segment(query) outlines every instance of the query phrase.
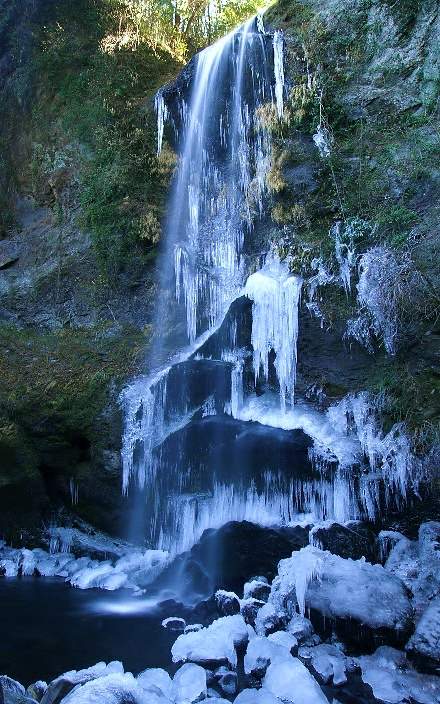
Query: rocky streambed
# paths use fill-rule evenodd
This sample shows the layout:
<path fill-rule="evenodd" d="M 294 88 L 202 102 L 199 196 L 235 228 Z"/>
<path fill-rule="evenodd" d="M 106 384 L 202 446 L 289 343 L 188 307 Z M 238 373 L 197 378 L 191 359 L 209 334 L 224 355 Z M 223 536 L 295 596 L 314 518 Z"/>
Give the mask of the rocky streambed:
<path fill-rule="evenodd" d="M 89 633 L 98 659 L 98 649 L 116 660 L 66 672 L 48 683 L 38 682 L 26 688 L 4 674 L 0 680 L 5 704 L 23 704 L 37 701 L 46 704 L 135 704 L 227 701 L 239 704 L 309 704 L 335 702 L 350 704 L 407 703 L 433 704 L 440 701 L 440 637 L 440 564 L 439 551 L 440 523 L 431 521 L 420 525 L 418 539 L 411 540 L 395 530 L 376 533 L 366 523 L 326 524 L 286 528 L 285 543 L 279 537 L 271 544 L 281 546 L 285 556 L 274 570 L 274 552 L 270 558 L 270 532 L 248 524 L 230 524 L 219 531 L 208 531 L 190 553 L 173 561 L 147 586 L 137 586 L 128 598 L 126 590 L 105 591 L 72 589 L 57 579 L 56 589 L 64 588 L 64 601 L 58 614 L 59 597 L 52 580 L 23 576 L 21 584 L 38 584 L 41 592 L 35 607 L 39 610 L 46 597 L 45 617 L 59 619 L 69 630 L 65 637 L 76 640 L 72 661 L 84 665 L 84 657 L 91 653 Z M 232 547 L 222 575 L 210 573 L 204 556 L 215 534 Z M 5 577 L 1 583 L 3 608 L 9 609 L 9 618 L 20 624 L 20 603 L 9 604 L 4 587 L 12 578 Z M 38 660 L 42 674 L 52 671 L 58 657 L 44 646 Z M 266 559 L 240 570 L 239 551 L 244 559 L 253 549 L 257 553 L 266 546 Z M 222 587 L 198 601 L 202 572 Z M 16 575 L 22 574 L 30 556 L 22 550 Z M 45 564 L 60 564 L 60 553 L 47 554 Z M 0 569 L 5 573 L 6 559 L 7 547 L 1 548 Z M 71 608 L 79 594 L 87 610 Z M 95 560 L 94 571 L 102 574 L 104 561 Z M 43 574 L 37 559 L 31 575 Z M 253 566 L 262 566 L 263 574 L 249 574 Z M 113 626 L 101 615 L 106 611 L 112 615 Z M 100 610 L 102 623 L 96 626 L 96 612 Z M 88 559 L 64 554 L 71 561 Z M 20 648 L 26 653 L 24 636 Z M 65 613 L 72 614 L 70 626 Z M 78 550 L 78 534 L 73 542 Z M 193 587 L 191 603 L 189 584 Z"/>

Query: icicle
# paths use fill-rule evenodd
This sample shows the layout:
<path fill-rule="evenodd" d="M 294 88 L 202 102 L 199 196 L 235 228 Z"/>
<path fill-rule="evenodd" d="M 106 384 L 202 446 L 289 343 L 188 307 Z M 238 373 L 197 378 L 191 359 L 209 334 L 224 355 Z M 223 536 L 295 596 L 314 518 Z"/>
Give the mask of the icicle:
<path fill-rule="evenodd" d="M 276 353 L 275 366 L 280 388 L 281 408 L 285 409 L 286 399 L 293 403 L 296 374 L 299 307 L 302 282 L 300 277 L 290 275 L 286 264 L 282 264 L 277 256 L 270 256 L 262 270 L 250 276 L 246 284 L 245 293 L 253 302 L 252 325 L 252 335 L 251 340 L 254 352 L 254 371 L 256 380 L 261 374 L 266 381 L 269 376 L 269 356 L 272 349 Z"/>
<path fill-rule="evenodd" d="M 155 106 L 157 117 L 157 155 L 159 156 L 162 150 L 163 139 L 165 122 L 167 121 L 169 115 L 167 106 L 166 106 L 161 90 L 156 94 L 155 101 Z"/>
<path fill-rule="evenodd" d="M 281 31 L 277 30 L 274 34 L 273 40 L 274 62 L 275 84 L 275 92 L 277 112 L 279 118 L 282 118 L 284 113 L 284 85 L 285 81 L 284 72 L 284 58 L 283 35 Z"/>

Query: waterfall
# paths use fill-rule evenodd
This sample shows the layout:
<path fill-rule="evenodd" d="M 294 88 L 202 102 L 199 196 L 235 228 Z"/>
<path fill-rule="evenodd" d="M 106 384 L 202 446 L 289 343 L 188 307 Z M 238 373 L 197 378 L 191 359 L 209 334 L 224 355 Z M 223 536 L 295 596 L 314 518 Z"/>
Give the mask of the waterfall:
<path fill-rule="evenodd" d="M 271 166 L 271 138 L 258 117 L 267 104 L 282 118 L 285 84 L 282 34 L 266 32 L 261 16 L 252 19 L 196 56 L 175 83 L 163 87 L 156 96 L 158 153 L 167 134 L 173 135 L 179 160 L 170 196 L 161 264 L 154 342 L 151 353 L 152 375 L 136 379 L 121 395 L 124 417 L 122 452 L 124 493 L 136 488 L 139 493 L 136 524 L 148 545 L 176 554 L 190 548 L 207 528 L 217 528 L 227 522 L 247 520 L 268 526 L 302 520 L 345 520 L 376 516 L 383 494 L 388 502 L 392 486 L 405 493 L 412 470 L 408 450 L 398 432 L 385 438 L 372 428 L 371 414 L 352 399 L 322 414 L 295 393 L 302 281 L 268 244 L 266 177 Z M 350 273 L 341 244 L 337 252 L 343 284 L 350 288 Z M 314 290 L 329 278 L 319 273 L 308 284 Z M 390 449 L 395 437 L 400 438 L 396 454 Z M 170 359 L 169 349 L 178 350 Z"/>

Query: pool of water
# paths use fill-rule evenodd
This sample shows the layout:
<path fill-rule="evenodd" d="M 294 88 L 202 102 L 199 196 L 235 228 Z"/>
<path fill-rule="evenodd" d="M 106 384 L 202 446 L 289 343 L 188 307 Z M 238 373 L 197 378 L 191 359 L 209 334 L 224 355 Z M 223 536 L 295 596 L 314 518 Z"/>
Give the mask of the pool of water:
<path fill-rule="evenodd" d="M 27 685 L 38 679 L 50 680 L 67 670 L 87 667 L 99 661 L 121 660 L 125 668 L 135 674 L 148 667 L 171 667 L 170 650 L 177 634 L 168 631 L 160 625 L 165 613 L 142 598 L 137 598 L 126 592 L 104 592 L 100 590 L 79 590 L 66 585 L 63 580 L 27 577 L 15 579 L 0 578 L 0 674 L 6 674 Z"/>

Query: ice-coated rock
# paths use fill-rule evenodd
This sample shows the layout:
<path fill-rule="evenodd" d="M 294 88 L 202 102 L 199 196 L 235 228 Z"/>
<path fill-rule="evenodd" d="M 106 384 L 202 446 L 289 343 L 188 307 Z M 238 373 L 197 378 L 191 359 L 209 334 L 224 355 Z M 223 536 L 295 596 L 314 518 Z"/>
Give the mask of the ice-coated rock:
<path fill-rule="evenodd" d="M 262 676 L 271 663 L 283 661 L 289 659 L 291 656 L 288 648 L 263 636 L 257 636 L 249 641 L 244 659 L 244 669 L 246 674 L 252 674 L 256 676 Z"/>
<path fill-rule="evenodd" d="M 270 634 L 267 639 L 282 646 L 288 649 L 290 652 L 298 646 L 298 641 L 296 637 L 292 634 L 286 631 L 277 631 Z"/>
<path fill-rule="evenodd" d="M 40 702 L 46 690 L 48 685 L 45 681 L 39 680 L 29 686 L 26 691 L 29 696 L 39 702 Z"/>
<path fill-rule="evenodd" d="M 357 658 L 361 667 L 363 681 L 371 687 L 376 698 L 387 704 L 401 704 L 412 701 L 422 704 L 438 704 L 440 700 L 440 678 L 430 675 L 424 675 L 415 671 L 408 662 L 405 653 L 383 645 L 373 655 Z"/>
<path fill-rule="evenodd" d="M 399 577 L 414 594 L 413 603 L 417 613 L 421 613 L 426 609 L 430 601 L 435 597 L 440 595 L 440 552 L 439 548 L 440 538 L 440 522 L 431 521 L 421 525 L 419 529 L 418 541 L 412 541 L 403 537 L 395 544 L 390 553 L 385 565 L 386 570 Z"/>
<path fill-rule="evenodd" d="M 263 607 L 265 602 L 259 600 L 251 597 L 250 598 L 242 599 L 240 603 L 240 612 L 247 623 L 255 626 L 255 621 L 259 610 Z"/>
<path fill-rule="evenodd" d="M 221 613 L 226 616 L 232 615 L 240 613 L 240 600 L 238 596 L 233 592 L 222 590 L 218 590 L 215 594 L 215 598 L 217 606 L 220 612 Z"/>
<path fill-rule="evenodd" d="M 101 662 L 91 667 L 76 671 L 74 670 L 64 673 L 51 682 L 49 684 L 41 700 L 41 704 L 58 704 L 76 686 L 106 676 L 116 674 L 123 674 L 124 670 L 121 662 L 117 661 L 113 661 L 108 664 Z"/>
<path fill-rule="evenodd" d="M 161 625 L 168 630 L 173 631 L 179 631 L 183 632 L 186 627 L 186 622 L 184 618 L 178 617 L 168 617 L 162 621 Z"/>
<path fill-rule="evenodd" d="M 234 700 L 234 704 L 280 704 L 280 700 L 277 698 L 269 691 L 263 687 L 259 689 L 246 689 L 241 692 Z"/>
<path fill-rule="evenodd" d="M 373 631 L 386 630 L 397 639 L 403 639 L 411 628 L 413 613 L 407 589 L 400 578 L 388 572 L 380 565 L 372 565 L 363 560 L 345 559 L 309 545 L 279 563 L 279 573 L 273 582 L 270 601 L 279 612 L 286 607 L 290 610 L 298 608 L 304 613 L 305 607 L 318 613 L 326 619 L 341 620 Z M 359 637 L 363 637 L 360 630 Z"/>
<path fill-rule="evenodd" d="M 422 615 L 416 627 L 415 632 L 406 646 L 406 650 L 411 653 L 416 657 L 423 660 L 424 667 L 429 666 L 436 669 L 440 667 L 440 598 L 436 597 L 429 605 Z"/>
<path fill-rule="evenodd" d="M 230 671 L 222 674 L 218 679 L 218 684 L 224 693 L 228 695 L 232 695 L 236 693 L 237 689 L 238 678 L 236 672 Z"/>
<path fill-rule="evenodd" d="M 160 693 L 171 700 L 175 697 L 175 687 L 169 674 L 164 670 L 160 668 L 152 668 L 144 671 L 139 674 L 136 679 L 140 686 L 145 690 Z"/>
<path fill-rule="evenodd" d="M 196 632 L 202 629 L 204 625 L 200 624 L 189 624 L 185 627 L 184 632 L 185 633 L 187 633 Z"/>
<path fill-rule="evenodd" d="M 319 681 L 325 684 L 331 682 L 336 686 L 345 684 L 347 680 L 347 673 L 352 672 L 356 669 L 357 665 L 354 659 L 346 656 L 342 650 L 335 645 L 327 644 L 321 644 L 316 646 L 301 646 L 298 652 L 298 657 L 311 668 L 316 675 Z"/>
<path fill-rule="evenodd" d="M 258 635 L 265 635 L 284 627 L 287 619 L 287 615 L 280 606 L 276 607 L 274 603 L 268 603 L 259 609 L 255 621 L 255 629 Z"/>
<path fill-rule="evenodd" d="M 37 700 L 30 696 L 28 694 L 20 683 L 5 675 L 0 675 L 0 700 L 1 704 L 34 704 Z"/>
<path fill-rule="evenodd" d="M 266 602 L 269 596 L 270 592 L 270 586 L 266 578 L 262 577 L 257 577 L 252 580 L 245 583 L 243 590 L 243 598 L 246 599 L 253 598 L 262 601 Z"/>
<path fill-rule="evenodd" d="M 317 682 L 302 663 L 296 658 L 290 657 L 289 659 L 281 662 L 277 662 L 270 665 L 263 680 L 263 687 L 269 691 L 276 697 L 286 704 L 290 703 L 295 704 L 328 704 L 328 701 Z"/>
<path fill-rule="evenodd" d="M 296 638 L 299 643 L 301 643 L 307 640 L 313 636 L 314 630 L 311 622 L 306 617 L 296 613 L 294 613 L 292 617 L 287 624 L 286 631 L 291 634 Z"/>
<path fill-rule="evenodd" d="M 206 697 L 207 692 L 206 673 L 204 669 L 198 665 L 190 663 L 185 663 L 175 674 L 173 680 L 175 690 L 176 702 L 196 702 Z"/>
<path fill-rule="evenodd" d="M 247 643 L 249 636 L 248 628 L 241 614 L 219 618 L 209 626 L 196 632 L 186 633 L 179 636 L 172 647 L 172 656 L 173 662 L 217 663 L 229 663 L 235 667 L 237 660 L 235 646 Z"/>
<path fill-rule="evenodd" d="M 78 685 L 66 696 L 61 700 L 61 704 L 167 704 L 167 700 L 163 697 L 152 692 L 146 692 L 141 688 L 136 680 L 131 673 L 114 673 L 89 681 L 82 685 Z"/>

